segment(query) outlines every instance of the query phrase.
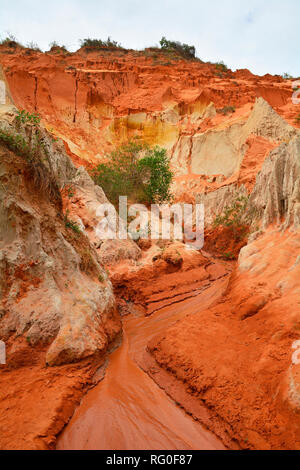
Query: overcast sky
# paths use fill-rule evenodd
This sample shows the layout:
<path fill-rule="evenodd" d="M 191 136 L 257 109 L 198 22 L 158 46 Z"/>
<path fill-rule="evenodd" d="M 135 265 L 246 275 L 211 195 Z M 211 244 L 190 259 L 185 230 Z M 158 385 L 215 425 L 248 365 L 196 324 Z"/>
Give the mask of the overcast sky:
<path fill-rule="evenodd" d="M 196 46 L 197 56 L 206 61 L 217 61 L 222 60 L 232 69 L 247 68 L 258 74 L 272 73 L 277 74 L 288 73 L 296 77 L 300 76 L 300 0 L 149 0 L 53 0 L 49 1 L 33 0 L 0 0 L 0 35 L 3 39 L 8 31 L 15 35 L 19 41 L 25 44 L 31 41 L 36 42 L 43 50 L 47 50 L 50 42 L 55 40 L 73 50 L 79 49 L 79 39 L 87 37 L 105 39 L 109 36 L 120 43 L 125 47 L 138 49 L 157 44 L 162 36 Z"/>

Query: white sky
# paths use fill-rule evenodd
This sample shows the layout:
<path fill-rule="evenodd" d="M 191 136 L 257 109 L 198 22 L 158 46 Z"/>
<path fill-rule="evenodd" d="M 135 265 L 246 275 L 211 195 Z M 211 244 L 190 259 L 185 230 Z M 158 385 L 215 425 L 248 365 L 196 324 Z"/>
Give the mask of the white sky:
<path fill-rule="evenodd" d="M 72 50 L 79 49 L 79 39 L 87 37 L 105 39 L 109 36 L 120 43 L 125 47 L 139 49 L 157 44 L 163 35 L 172 40 L 177 40 L 196 46 L 197 56 L 206 61 L 217 61 L 222 60 L 232 69 L 247 68 L 258 74 L 270 73 L 275 74 L 289 73 L 295 77 L 300 77 L 300 0 L 149 0 L 53 0 L 49 1 L 33 0 L 0 0 L 0 37 L 5 37 L 7 32 L 14 34 L 24 45 L 31 41 L 36 42 L 43 50 L 47 50 L 50 42 L 54 40 Z"/>

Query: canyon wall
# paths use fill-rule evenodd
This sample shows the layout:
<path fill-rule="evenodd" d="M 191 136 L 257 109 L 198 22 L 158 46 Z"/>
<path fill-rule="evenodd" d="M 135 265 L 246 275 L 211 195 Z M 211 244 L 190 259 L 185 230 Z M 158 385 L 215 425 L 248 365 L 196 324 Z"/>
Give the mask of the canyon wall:
<path fill-rule="evenodd" d="M 148 350 L 155 360 L 154 364 L 146 359 L 146 368 L 151 376 L 175 399 L 189 412 L 200 419 L 198 404 L 204 404 L 210 415 L 207 425 L 216 433 L 233 437 L 240 448 L 255 449 L 300 449 L 300 359 L 299 311 L 300 301 L 300 226 L 299 222 L 300 192 L 300 137 L 295 137 L 271 152 L 257 176 L 256 183 L 250 196 L 250 205 L 256 209 L 255 222 L 261 221 L 261 229 L 252 233 L 246 246 L 241 249 L 237 265 L 230 278 L 226 291 L 207 308 L 201 309 L 195 314 L 187 316 L 148 343 Z M 165 375 L 160 373 L 160 369 L 165 370 Z"/>
<path fill-rule="evenodd" d="M 95 185 L 84 168 L 76 168 L 66 153 L 64 143 L 40 125 L 20 120 L 10 97 L 6 95 L 5 103 L 0 106 L 0 339 L 5 342 L 5 360 L 0 364 L 1 402 L 1 426 L 0 449 L 37 449 L 50 448 L 54 445 L 57 434 L 72 414 L 86 388 L 93 384 L 95 373 L 104 362 L 106 353 L 121 337 L 121 321 L 111 283 L 104 265 L 107 261 L 114 262 L 125 258 L 137 259 L 140 255 L 138 246 L 131 240 L 119 240 L 105 241 L 99 239 L 96 231 L 98 220 L 96 213 L 100 203 L 109 203 L 101 188 Z"/>
<path fill-rule="evenodd" d="M 259 77 L 246 70 L 220 72 L 215 65 L 197 60 L 188 61 L 178 57 L 170 59 L 163 51 L 149 49 L 142 52 L 122 50 L 96 50 L 88 51 L 84 48 L 73 54 L 55 50 L 43 53 L 22 49 L 13 52 L 2 46 L 0 53 L 0 62 L 16 106 L 40 114 L 46 127 L 53 133 L 64 140 L 66 148 L 76 164 L 83 164 L 88 167 L 104 160 L 107 154 L 122 142 L 137 135 L 152 145 L 159 144 L 167 149 L 175 176 L 173 189 L 178 200 L 194 202 L 199 196 L 231 184 L 244 185 L 248 191 L 253 188 L 256 176 L 265 158 L 272 149 L 293 136 L 299 126 L 295 120 L 300 111 L 300 105 L 292 105 L 292 81 L 269 75 Z"/>
<path fill-rule="evenodd" d="M 66 154 L 62 143 L 54 141 L 48 133 L 40 128 L 38 131 L 43 147 L 46 151 L 45 155 L 35 162 L 19 156 L 13 151 L 1 146 L 1 217 L 1 317 L 0 328 L 1 336 L 8 344 L 14 338 L 25 338 L 30 345 L 51 343 L 45 358 L 46 363 L 51 365 L 74 361 L 106 350 L 108 344 L 121 331 L 111 284 L 102 266 L 96 250 L 84 232 L 74 232 L 63 213 L 60 189 L 66 182 L 71 183 L 75 180 L 79 191 L 84 189 L 78 180 L 78 172 Z M 28 136 L 37 131 L 32 125 L 26 124 L 21 128 L 17 127 L 15 113 L 1 114 L 0 129 L 10 135 Z M 102 192 L 102 201 L 107 201 Z"/>
<path fill-rule="evenodd" d="M 5 83 L 5 103 L 0 104 L 0 131 L 18 133 L 30 140 L 35 132 L 29 123 L 18 128 L 14 106 L 39 114 L 42 119 L 39 131 L 47 150 L 47 162 L 37 162 L 38 173 L 19 155 L 1 144 L 0 184 L 1 206 L 1 244 L 0 277 L 1 300 L 0 333 L 7 343 L 10 360 L 0 378 L 15 396 L 15 401 L 3 395 L 5 410 L 16 407 L 31 415 L 32 403 L 20 385 L 34 361 L 36 375 L 44 386 L 47 381 L 56 381 L 62 391 L 58 406 L 54 389 L 50 409 L 58 419 L 52 427 L 50 411 L 41 430 L 36 413 L 31 438 L 22 434 L 18 442 L 21 447 L 45 448 L 54 445 L 56 435 L 72 413 L 74 403 L 63 413 L 72 390 L 78 400 L 97 365 L 86 362 L 103 356 L 122 329 L 115 299 L 117 294 L 119 312 L 129 314 L 134 303 L 147 315 L 198 294 L 216 280 L 229 277 L 225 287 L 211 303 L 173 325 L 148 344 L 148 355 L 153 362 L 143 364 L 144 369 L 178 402 L 197 418 L 196 410 L 189 408 L 189 396 L 204 405 L 211 414 L 210 427 L 218 435 L 226 433 L 238 448 L 261 449 L 283 449 L 300 448 L 299 295 L 300 152 L 299 121 L 300 106 L 292 103 L 292 81 L 276 76 L 257 77 L 247 70 L 218 72 L 215 64 L 171 58 L 159 51 L 81 50 L 73 54 L 56 51 L 41 53 L 25 49 L 9 50 L 2 46 L 0 50 L 0 83 Z M 97 205 L 108 200 L 101 189 L 95 186 L 86 170 L 107 158 L 107 154 L 120 143 L 137 135 L 152 145 L 160 145 L 167 149 L 175 176 L 172 188 L 178 202 L 204 202 L 207 225 L 239 196 L 248 196 L 251 210 L 249 238 L 235 248 L 240 252 L 237 264 L 225 262 L 216 267 L 207 253 L 199 253 L 180 243 L 137 245 L 131 241 L 104 241 L 97 238 Z M 80 360 L 79 368 L 66 369 L 70 382 L 63 382 L 61 364 Z M 1 446 L 12 446 L 15 427 L 11 426 Z M 34 185 L 37 175 L 45 186 L 42 192 Z M 232 242 L 227 236 L 221 252 Z M 110 276 L 113 286 L 103 265 L 110 265 Z M 40 414 L 42 401 L 36 391 Z"/>

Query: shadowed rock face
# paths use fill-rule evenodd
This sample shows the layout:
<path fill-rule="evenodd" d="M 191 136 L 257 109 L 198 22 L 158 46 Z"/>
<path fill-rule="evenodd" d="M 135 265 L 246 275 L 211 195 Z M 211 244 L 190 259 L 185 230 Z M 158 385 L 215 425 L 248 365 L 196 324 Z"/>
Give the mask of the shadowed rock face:
<path fill-rule="evenodd" d="M 107 248 L 95 235 L 96 224 L 95 211 L 99 203 L 108 202 L 101 188 L 96 187 L 83 167 L 77 169 L 66 153 L 62 141 L 56 139 L 41 126 L 35 127 L 30 124 L 18 125 L 16 121 L 16 111 L 12 104 L 0 105 L 0 130 L 22 136 L 29 142 L 38 130 L 46 152 L 31 161 L 8 149 L 7 145 L 0 144 L 0 337 L 6 346 L 6 363 L 0 366 L 1 400 L 0 427 L 6 430 L 0 437 L 0 449 L 38 449 L 53 448 L 57 435 L 72 414 L 82 395 L 93 380 L 94 373 L 104 361 L 107 349 L 121 334 L 121 323 L 111 283 L 102 263 L 109 257 L 110 262 L 128 257 L 139 257 L 139 249 L 134 242 L 125 240 L 119 248 L 117 239 Z M 74 222 L 81 217 L 81 232 L 74 231 L 66 225 L 65 215 L 69 199 L 65 193 L 65 187 L 73 187 L 78 203 L 67 217 Z M 105 257 L 101 252 L 103 244 L 105 248 Z M 14 410 L 13 418 L 9 410 Z"/>
<path fill-rule="evenodd" d="M 91 205 L 107 201 L 103 191 L 95 186 L 83 168 L 78 170 L 73 165 L 60 142 L 55 142 L 47 132 L 40 127 L 39 131 L 47 151 L 48 158 L 44 162 L 28 162 L 2 145 L 1 150 L 0 191 L 1 195 L 0 216 L 0 272 L 1 306 L 0 335 L 6 342 L 10 337 L 23 336 L 30 345 L 49 344 L 45 359 L 46 363 L 52 365 L 76 361 L 91 355 L 105 352 L 108 345 L 120 331 L 120 325 L 111 284 L 85 228 L 84 222 L 80 234 L 65 225 L 59 188 L 67 184 L 74 184 L 81 195 L 81 210 L 89 214 Z M 17 129 L 14 112 L 1 115 L 0 126 L 7 131 L 20 133 L 28 137 L 33 130 L 31 125 L 25 125 Z M 39 165 L 45 170 L 37 186 L 31 170 Z M 136 257 L 139 250 L 133 242 L 128 241 L 127 253 L 131 249 Z M 113 255 L 118 257 L 118 250 L 112 246 Z M 47 179 L 51 179 L 51 192 Z"/>
<path fill-rule="evenodd" d="M 195 314 L 187 316 L 148 343 L 148 349 L 158 366 L 166 372 L 151 374 L 156 367 L 150 362 L 146 367 L 150 375 L 173 397 L 183 397 L 185 392 L 206 405 L 214 417 L 209 426 L 213 431 L 221 430 L 234 437 L 242 448 L 257 449 L 300 449 L 300 422 L 299 418 L 300 390 L 299 332 L 300 268 L 299 204 L 300 200 L 299 186 L 300 170 L 299 136 L 275 149 L 265 161 L 250 197 L 250 206 L 255 209 L 254 223 L 262 222 L 262 230 L 252 235 L 247 245 L 241 249 L 237 265 L 230 278 L 226 292 L 207 309 L 201 309 Z M 186 396 L 180 403 L 190 412 L 197 415 L 197 405 Z M 217 204 L 219 190 L 209 194 Z M 222 195 L 227 199 L 231 197 L 229 190 Z M 221 421 L 220 428 L 213 419 Z"/>
<path fill-rule="evenodd" d="M 300 225 L 300 137 L 295 137 L 288 143 L 283 144 L 271 152 L 269 156 L 265 161 L 260 172 L 257 176 L 256 183 L 250 198 L 250 204 L 254 206 L 262 217 L 262 221 L 263 229 L 272 223 L 282 224 L 283 229 L 293 225 L 296 230 Z"/>

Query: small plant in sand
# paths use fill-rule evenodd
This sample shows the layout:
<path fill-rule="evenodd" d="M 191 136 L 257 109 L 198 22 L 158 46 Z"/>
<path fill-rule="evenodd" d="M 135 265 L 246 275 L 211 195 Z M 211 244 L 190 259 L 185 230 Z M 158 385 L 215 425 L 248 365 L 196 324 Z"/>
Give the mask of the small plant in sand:
<path fill-rule="evenodd" d="M 164 37 L 162 37 L 160 41 L 160 45 L 162 50 L 169 51 L 173 51 L 177 52 L 182 56 L 187 59 L 194 59 L 196 51 L 194 46 L 189 45 L 178 41 L 172 41 L 168 40 Z"/>
<path fill-rule="evenodd" d="M 66 46 L 65 45 L 61 45 L 56 42 L 57 41 L 53 41 L 49 44 L 50 52 L 52 52 L 57 54 L 64 53 L 68 53 L 68 50 Z"/>
<path fill-rule="evenodd" d="M 87 38 L 80 40 L 79 39 L 80 45 L 80 47 L 83 47 L 93 49 L 114 48 L 114 49 L 119 48 L 117 49 L 122 48 L 121 44 L 116 41 L 112 40 L 109 36 L 107 40 L 95 39 Z"/>
<path fill-rule="evenodd" d="M 39 114 L 35 113 L 30 114 L 30 113 L 23 109 L 24 110 L 18 110 L 17 113 L 16 119 L 19 125 L 21 122 L 22 124 L 31 123 L 36 126 L 39 124 L 41 119 Z"/>
<path fill-rule="evenodd" d="M 70 199 L 74 197 L 75 193 L 75 189 L 73 185 L 69 185 L 66 189 L 68 198 Z"/>
<path fill-rule="evenodd" d="M 225 227 L 229 229 L 235 241 L 239 241 L 246 237 L 249 232 L 249 227 L 252 221 L 254 214 L 254 209 L 249 209 L 249 197 L 245 196 L 237 196 L 229 206 L 229 204 L 225 206 L 221 214 L 216 215 L 213 224 L 213 228 L 220 227 Z"/>
<path fill-rule="evenodd" d="M 74 221 L 69 218 L 69 210 L 67 210 L 64 216 L 64 220 L 66 228 L 69 228 L 73 230 L 76 234 L 80 234 L 81 232 L 80 226 Z"/>
<path fill-rule="evenodd" d="M 222 259 L 229 260 L 234 260 L 235 258 L 235 254 L 231 251 L 227 252 L 224 252 L 222 257 L 224 258 Z"/>

